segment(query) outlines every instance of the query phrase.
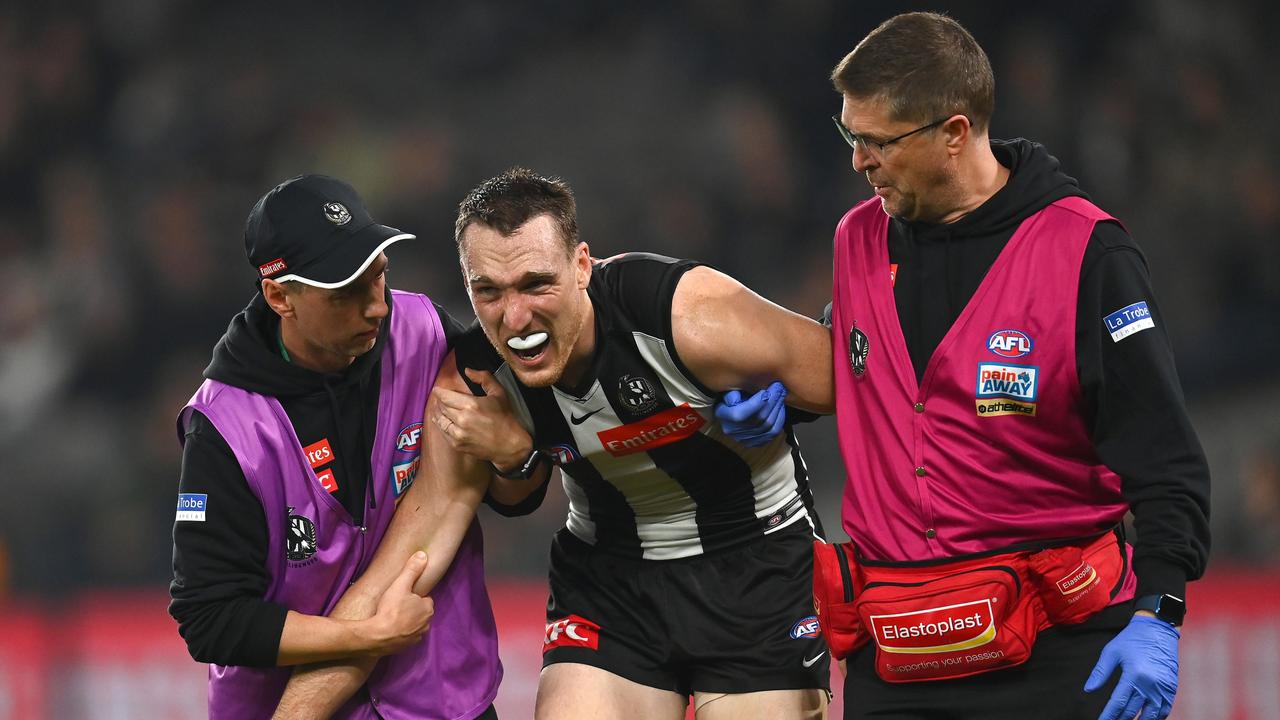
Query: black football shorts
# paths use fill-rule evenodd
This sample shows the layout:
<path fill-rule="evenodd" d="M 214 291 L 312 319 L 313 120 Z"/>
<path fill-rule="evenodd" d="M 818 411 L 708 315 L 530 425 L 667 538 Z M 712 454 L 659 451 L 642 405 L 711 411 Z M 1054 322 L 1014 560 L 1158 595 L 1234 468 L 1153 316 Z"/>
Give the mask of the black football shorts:
<path fill-rule="evenodd" d="M 737 693 L 786 689 L 829 688 L 829 656 L 814 613 L 812 589 L 812 531 L 803 520 L 787 528 L 714 553 L 673 560 L 641 560 L 616 556 L 594 548 L 562 528 L 553 540 L 550 562 L 550 583 L 543 665 L 568 662 L 592 665 L 641 684 L 689 696 L 692 692 Z"/>

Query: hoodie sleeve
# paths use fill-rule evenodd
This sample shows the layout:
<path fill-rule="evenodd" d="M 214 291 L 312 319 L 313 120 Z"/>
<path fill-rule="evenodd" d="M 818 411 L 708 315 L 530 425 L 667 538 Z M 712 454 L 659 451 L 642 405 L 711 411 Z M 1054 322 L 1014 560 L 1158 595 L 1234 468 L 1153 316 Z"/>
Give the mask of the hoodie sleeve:
<path fill-rule="evenodd" d="M 1087 247 L 1082 268 L 1077 314 L 1077 364 L 1085 402 L 1085 413 L 1100 460 L 1122 478 L 1122 493 L 1132 509 L 1136 533 L 1134 567 L 1138 582 L 1137 596 L 1166 593 L 1185 598 L 1185 582 L 1199 578 L 1205 570 L 1210 542 L 1208 523 L 1210 478 L 1207 461 L 1187 412 L 1164 320 L 1153 293 L 1145 260 L 1133 240 L 1115 223 L 1099 223 Z M 1154 325 L 1115 340 L 1104 322 L 1107 315 L 1140 302 L 1146 304 Z"/>
<path fill-rule="evenodd" d="M 204 521 L 176 521 L 173 530 L 173 579 L 170 585 L 170 613 L 178 622 L 179 630 L 194 660 L 224 665 L 275 666 L 287 608 L 263 599 L 269 584 L 265 563 L 268 533 L 264 514 L 228 444 L 204 416 L 194 412 L 184 443 L 179 492 L 207 494 L 206 515 Z"/>
<path fill-rule="evenodd" d="M 521 501 L 513 505 L 504 504 L 496 499 L 487 491 L 482 501 L 498 514 L 504 517 L 518 517 L 528 515 L 538 510 L 544 501 L 553 472 L 547 472 L 546 477 L 532 493 Z"/>
<path fill-rule="evenodd" d="M 467 332 L 467 327 L 462 324 L 438 303 L 432 301 L 432 304 L 438 316 L 445 334 L 447 346 L 452 349 L 460 337 Z"/>

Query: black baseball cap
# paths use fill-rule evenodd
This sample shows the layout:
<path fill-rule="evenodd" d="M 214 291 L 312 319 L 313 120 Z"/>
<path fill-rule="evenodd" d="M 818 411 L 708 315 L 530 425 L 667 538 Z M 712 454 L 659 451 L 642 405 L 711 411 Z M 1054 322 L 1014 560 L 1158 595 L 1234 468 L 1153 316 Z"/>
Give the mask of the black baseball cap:
<path fill-rule="evenodd" d="M 282 281 L 294 281 L 326 289 L 342 287 L 359 277 L 383 249 L 395 242 L 416 236 L 374 222 L 356 191 L 348 183 L 323 175 L 301 175 L 279 184 L 259 199 L 248 216 L 245 231 L 246 254 L 251 265 L 257 269 L 259 277 Z"/>

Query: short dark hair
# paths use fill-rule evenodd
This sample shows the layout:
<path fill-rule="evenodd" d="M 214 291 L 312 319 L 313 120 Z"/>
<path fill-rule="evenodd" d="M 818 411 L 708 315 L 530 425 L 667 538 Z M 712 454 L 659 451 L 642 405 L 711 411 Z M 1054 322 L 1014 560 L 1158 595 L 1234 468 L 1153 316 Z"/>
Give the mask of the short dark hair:
<path fill-rule="evenodd" d="M 473 188 L 460 203 L 455 226 L 455 239 L 461 249 L 464 232 L 472 223 L 479 222 L 496 230 L 504 236 L 509 236 L 534 217 L 544 214 L 550 215 L 559 229 L 568 252 L 572 253 L 579 243 L 574 194 L 569 185 L 559 177 L 544 177 L 524 167 L 513 167 Z"/>
<path fill-rule="evenodd" d="M 882 98 L 888 102 L 892 119 L 925 122 L 957 114 L 965 114 L 976 131 L 987 129 L 994 107 L 994 77 L 988 57 L 970 33 L 954 19 L 936 13 L 912 12 L 890 18 L 866 36 L 833 70 L 831 78 L 839 93 L 858 98 Z"/>

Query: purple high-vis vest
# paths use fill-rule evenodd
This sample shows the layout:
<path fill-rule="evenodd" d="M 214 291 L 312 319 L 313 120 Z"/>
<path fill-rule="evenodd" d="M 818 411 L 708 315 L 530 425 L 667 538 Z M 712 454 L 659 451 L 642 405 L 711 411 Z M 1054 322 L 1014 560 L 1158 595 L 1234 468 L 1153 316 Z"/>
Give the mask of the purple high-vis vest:
<path fill-rule="evenodd" d="M 833 301 L 833 342 L 839 442 L 848 473 L 842 509 L 843 528 L 867 558 L 895 561 L 924 561 L 987 551 L 1018 543 L 1075 537 L 1103 531 L 1120 522 L 1127 510 L 1119 477 L 1099 462 L 1082 415 L 1075 342 L 1077 297 L 1082 256 L 1096 222 L 1113 219 L 1082 197 L 1061 199 L 1022 222 L 933 354 L 920 382 L 912 365 L 897 314 L 887 245 L 888 219 L 877 198 L 858 205 L 843 218 L 836 232 Z M 1134 582 L 1131 572 L 1117 601 L 1131 598 Z"/>
<path fill-rule="evenodd" d="M 440 320 L 427 296 L 394 291 L 390 333 L 382 358 L 378 417 L 362 528 L 323 487 L 314 472 L 279 401 L 211 380 L 205 381 L 178 418 L 184 432 L 193 410 L 205 415 L 231 447 L 250 487 L 263 506 L 268 526 L 267 571 L 271 581 L 264 599 L 310 615 L 328 615 L 348 586 L 368 565 L 393 516 L 397 500 L 410 485 L 419 466 L 423 409 L 447 348 Z M 482 538 L 478 524 L 473 522 L 449 570 L 432 592 L 435 611 L 426 639 L 400 653 L 382 658 L 367 682 L 368 698 L 359 693 L 333 717 L 351 719 L 469 720 L 489 708 L 503 673 L 498 655 L 496 628 L 483 577 Z M 209 716 L 214 720 L 271 717 L 293 669 L 209 665 Z M 217 497 L 211 494 L 207 501 L 211 512 L 216 511 Z"/>

